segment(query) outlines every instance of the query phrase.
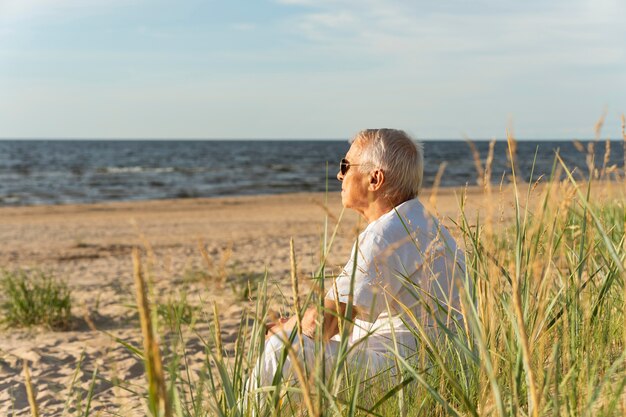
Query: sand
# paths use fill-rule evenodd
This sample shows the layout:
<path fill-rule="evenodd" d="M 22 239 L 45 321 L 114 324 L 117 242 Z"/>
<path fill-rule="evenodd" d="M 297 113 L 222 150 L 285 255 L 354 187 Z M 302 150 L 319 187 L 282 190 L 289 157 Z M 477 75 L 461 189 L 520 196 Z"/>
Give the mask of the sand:
<path fill-rule="evenodd" d="M 302 193 L 281 195 L 73 205 L 0 208 L 0 267 L 10 271 L 18 268 L 43 270 L 67 281 L 72 293 L 72 327 L 64 332 L 40 328 L 0 330 L 0 415 L 29 415 L 22 365 L 24 360 L 28 361 L 41 415 L 60 415 L 66 405 L 72 416 L 82 406 L 94 369 L 98 371 L 91 409 L 122 415 L 145 415 L 145 407 L 140 397 L 121 387 L 125 386 L 143 393 L 145 389 L 143 363 L 114 338 L 141 346 L 140 329 L 135 310 L 131 255 L 132 247 L 141 247 L 154 284 L 154 301 L 161 303 L 180 299 L 185 293 L 189 303 L 210 312 L 213 301 L 217 303 L 226 349 L 232 349 L 241 316 L 254 303 L 245 299 L 242 286 L 231 288 L 228 283 L 240 278 L 259 278 L 267 271 L 273 288 L 281 288 L 289 294 L 289 239 L 294 238 L 302 287 L 306 289 L 320 261 L 320 250 L 327 218 L 330 234 L 342 210 L 339 194 Z M 512 201 L 496 190 L 489 200 L 477 186 L 466 190 L 467 215 L 472 219 L 489 214 L 499 226 L 507 224 L 513 214 Z M 356 232 L 365 225 L 355 213 L 345 212 L 327 263 L 329 274 L 336 273 L 347 260 Z M 440 189 L 432 200 L 432 189 L 422 192 L 422 201 L 447 224 L 458 219 L 461 189 Z M 200 315 L 196 328 L 197 334 L 186 334 L 186 351 L 193 372 L 197 372 L 205 359 L 204 346 L 197 335 L 209 335 L 209 316 Z M 277 299 L 275 309 L 288 308 L 288 302 Z M 206 249 L 207 259 L 201 256 L 200 246 Z M 75 387 L 70 395 L 73 377 Z"/>

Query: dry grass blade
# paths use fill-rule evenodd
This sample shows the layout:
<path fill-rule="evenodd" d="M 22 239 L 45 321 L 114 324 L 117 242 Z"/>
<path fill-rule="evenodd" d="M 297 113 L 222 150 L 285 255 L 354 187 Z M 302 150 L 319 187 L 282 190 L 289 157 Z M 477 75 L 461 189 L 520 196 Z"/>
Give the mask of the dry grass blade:
<path fill-rule="evenodd" d="M 532 365 L 531 356 L 530 345 L 524 319 L 523 310 L 521 304 L 521 298 L 518 278 L 513 280 L 513 301 L 521 343 L 522 343 L 522 353 L 525 358 L 527 378 L 532 401 L 532 413 L 533 417 L 539 417 L 540 398 L 538 393 L 536 381 Z"/>
<path fill-rule="evenodd" d="M 483 186 L 490 191 L 491 185 L 491 179 L 493 163 L 496 140 L 494 138 L 489 144 L 488 154 L 485 162 L 485 166 L 483 180 Z"/>
<path fill-rule="evenodd" d="M 588 167 L 589 176 L 589 180 L 590 180 L 594 177 L 595 167 L 595 143 L 593 142 L 589 142 L 587 146 L 586 162 Z"/>
<path fill-rule="evenodd" d="M 232 255 L 233 242 L 230 242 L 228 246 L 225 248 L 221 254 L 218 269 L 218 277 L 219 275 L 221 285 L 225 285 L 228 277 L 227 265 Z"/>
<path fill-rule="evenodd" d="M 86 323 L 90 330 L 97 332 L 98 330 L 95 324 L 91 318 L 91 316 L 89 310 L 86 310 L 84 313 L 83 317 Z"/>
<path fill-rule="evenodd" d="M 129 221 L 135 230 L 135 233 L 138 237 L 144 247 L 146 251 L 149 265 L 153 267 L 153 266 L 157 265 L 156 256 L 152 245 L 141 229 L 136 219 L 133 218 Z"/>
<path fill-rule="evenodd" d="M 607 172 L 607 170 L 608 164 L 610 160 L 611 148 L 611 143 L 609 139 L 608 138 L 605 142 L 605 150 L 602 169 L 600 176 L 602 178 L 604 178 Z"/>
<path fill-rule="evenodd" d="M 302 313 L 299 298 L 299 293 L 297 271 L 297 267 L 295 251 L 295 247 L 293 237 L 290 240 L 290 255 L 291 277 L 293 297 L 294 306 L 297 325 L 297 334 L 301 351 L 304 353 L 303 331 L 302 324 Z"/>
<path fill-rule="evenodd" d="M 524 320 L 524 316 L 521 298 L 520 280 L 522 279 L 520 268 L 521 256 L 517 256 L 515 276 L 512 281 L 513 301 L 519 337 L 522 347 L 522 355 L 530 392 L 533 417 L 539 417 L 539 410 L 540 400 L 534 373 L 532 366 L 532 359 L 528 334 Z M 509 148 L 510 160 L 512 165 L 515 206 L 517 221 L 517 246 L 516 250 L 518 253 L 523 250 L 521 245 L 522 235 L 526 233 L 524 229 L 526 222 L 526 218 L 523 219 L 524 225 L 521 224 L 517 185 L 516 176 L 517 178 L 515 160 L 516 142 L 512 136 L 507 133 L 507 140 Z"/>
<path fill-rule="evenodd" d="M 307 380 L 303 371 L 303 367 L 300 360 L 292 347 L 291 347 L 286 340 L 285 347 L 287 350 L 290 360 L 292 368 L 300 386 L 303 395 L 303 399 L 307 410 L 310 416 L 318 416 L 320 415 L 319 411 L 314 408 L 311 393 L 309 389 L 310 385 Z"/>
<path fill-rule="evenodd" d="M 431 194 L 429 198 L 429 203 L 431 207 L 436 208 L 436 203 L 437 195 L 438 191 L 444 171 L 447 166 L 447 162 L 445 161 L 440 164 L 436 175 L 434 181 L 431 191 Z"/>
<path fill-rule="evenodd" d="M 207 272 L 210 272 L 213 268 L 213 262 L 208 253 L 205 246 L 204 242 L 200 239 L 198 239 L 197 244 L 199 251 L 207 269 Z"/>
<path fill-rule="evenodd" d="M 134 275 L 136 291 L 136 298 L 141 325 L 143 338 L 145 364 L 153 413 L 157 415 L 161 409 L 165 416 L 168 417 L 172 416 L 170 405 L 168 399 L 159 347 L 154 333 L 151 313 L 147 295 L 145 280 L 143 274 L 139 251 L 135 248 L 132 254 L 133 259 Z"/>
<path fill-rule="evenodd" d="M 28 362 L 24 359 L 23 366 L 25 381 L 26 391 L 32 417 L 38 417 L 39 415 L 38 407 L 36 401 L 36 397 L 34 387 L 32 386 L 29 369 Z"/>
<path fill-rule="evenodd" d="M 509 152 L 507 154 L 507 158 L 512 169 L 513 175 L 517 177 L 517 145 L 518 147 L 517 141 L 514 136 L 511 130 L 507 130 L 506 135 Z"/>
<path fill-rule="evenodd" d="M 296 314 L 298 317 L 298 322 L 301 319 L 300 314 L 299 290 L 298 286 L 297 267 L 295 251 L 294 239 L 292 237 L 290 240 L 290 262 L 291 278 L 293 297 L 294 306 Z M 300 327 L 300 322 L 298 324 Z"/>
<path fill-rule="evenodd" d="M 475 145 L 470 139 L 466 138 L 466 141 L 468 144 L 472 153 L 474 163 L 477 173 L 477 184 L 480 185 L 480 181 L 484 176 L 484 171 L 482 165 L 482 163 L 480 158 L 480 154 L 477 149 Z"/>
<path fill-rule="evenodd" d="M 485 163 L 484 175 L 482 179 L 483 183 L 483 190 L 489 202 L 492 200 L 492 186 L 491 181 L 495 149 L 496 140 L 494 137 L 489 143 L 488 153 L 486 158 Z M 494 219 L 494 212 L 495 204 L 487 204 L 486 232 L 490 235 L 493 233 Z"/>
<path fill-rule="evenodd" d="M 585 153 L 586 151 L 584 145 L 578 140 L 574 140 L 572 143 L 576 149 L 577 150 L 581 153 Z"/>
<path fill-rule="evenodd" d="M 594 173 L 597 178 L 598 174 L 595 168 L 595 142 L 589 142 L 587 150 L 587 155 L 586 159 L 589 172 L 589 179 L 594 178 Z M 600 140 L 602 128 L 605 122 L 606 114 L 606 109 L 598 120 L 594 126 L 595 137 L 595 141 Z"/>

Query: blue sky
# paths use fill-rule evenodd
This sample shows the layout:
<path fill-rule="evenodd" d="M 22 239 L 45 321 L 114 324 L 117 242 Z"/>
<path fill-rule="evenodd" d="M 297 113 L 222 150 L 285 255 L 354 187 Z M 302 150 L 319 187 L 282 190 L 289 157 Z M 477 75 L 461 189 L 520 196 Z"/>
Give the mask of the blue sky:
<path fill-rule="evenodd" d="M 404 129 L 421 139 L 503 137 L 509 125 L 519 138 L 591 138 L 596 120 L 606 111 L 603 137 L 621 138 L 620 115 L 626 111 L 626 2 L 619 0 L 487 1 L 279 0 L 271 1 L 57 0 L 0 0 L 0 138 L 345 138 L 366 127 L 395 127 Z"/>

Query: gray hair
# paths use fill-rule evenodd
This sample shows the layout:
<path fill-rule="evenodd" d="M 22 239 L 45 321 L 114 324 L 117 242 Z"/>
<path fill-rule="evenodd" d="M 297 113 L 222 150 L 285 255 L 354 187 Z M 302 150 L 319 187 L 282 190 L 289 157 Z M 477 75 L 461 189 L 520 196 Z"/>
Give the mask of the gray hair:
<path fill-rule="evenodd" d="M 366 174 L 373 168 L 382 169 L 385 175 L 385 187 L 383 191 L 385 196 L 396 205 L 418 196 L 421 187 L 423 175 L 423 147 L 421 143 L 413 140 L 408 134 L 401 130 L 389 129 L 368 129 L 358 133 L 350 142 L 358 141 L 361 148 L 361 164 L 359 168 L 362 173 Z"/>

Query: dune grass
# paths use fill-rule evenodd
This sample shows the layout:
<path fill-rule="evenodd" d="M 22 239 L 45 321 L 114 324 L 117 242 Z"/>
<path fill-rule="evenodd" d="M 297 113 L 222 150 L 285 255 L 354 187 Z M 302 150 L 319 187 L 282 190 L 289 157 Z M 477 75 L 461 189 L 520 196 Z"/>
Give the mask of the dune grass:
<path fill-rule="evenodd" d="M 264 346 L 264 334 L 269 306 L 266 278 L 257 285 L 256 308 L 243 314 L 236 343 L 227 350 L 223 346 L 217 309 L 206 308 L 205 317 L 214 323 L 208 338 L 204 337 L 207 359 L 201 371 L 192 373 L 186 368 L 182 328 L 189 325 L 181 313 L 177 323 L 179 340 L 167 338 L 171 346 L 159 346 L 158 338 L 151 335 L 142 352 L 147 362 L 150 391 L 147 399 L 152 415 L 199 416 L 349 415 L 396 416 L 617 416 L 626 414 L 625 286 L 624 281 L 626 207 L 623 194 L 612 200 L 596 202 L 592 190 L 607 183 L 579 182 L 557 158 L 554 170 L 565 173 L 566 180 L 555 174 L 553 179 L 514 185 L 514 221 L 506 226 L 492 217 L 499 210 L 495 206 L 475 218 L 459 217 L 452 231 L 464 241 L 466 262 L 465 283 L 461 306 L 462 320 L 445 322 L 436 316 L 438 332 L 427 331 L 419 322 L 412 323 L 420 348 L 416 356 L 406 359 L 396 352 L 395 365 L 389 371 L 370 376 L 350 369 L 349 322 L 341 321 L 342 344 L 337 361 L 329 371 L 322 362 L 324 345 L 318 338 L 313 366 L 297 365 L 297 331 L 293 336 L 294 346 L 285 350 L 283 360 L 289 358 L 296 364 L 290 382 L 277 375 L 274 386 L 247 390 L 247 382 Z M 302 297 L 299 293 L 295 254 L 292 249 L 294 312 L 299 317 L 312 304 L 322 313 L 322 294 L 331 281 L 325 275 L 325 256 L 331 249 L 335 230 L 328 232 L 319 270 L 312 278 L 319 290 Z M 161 349 L 170 353 L 163 364 L 165 377 L 155 376 L 154 353 Z M 158 316 L 143 310 L 142 329 L 158 328 Z M 173 309 L 167 323 L 169 329 L 179 313 Z M 485 193 L 494 201 L 496 192 L 486 187 Z"/>
<path fill-rule="evenodd" d="M 0 289 L 2 293 L 0 297 L 0 306 L 3 312 L 0 322 L 10 327 L 24 327 L 40 325 L 55 329 L 67 329 L 71 321 L 71 300 L 70 291 L 66 284 L 52 275 L 41 271 L 33 271 L 19 270 L 14 272 L 8 271 L 0 272 Z"/>

